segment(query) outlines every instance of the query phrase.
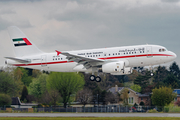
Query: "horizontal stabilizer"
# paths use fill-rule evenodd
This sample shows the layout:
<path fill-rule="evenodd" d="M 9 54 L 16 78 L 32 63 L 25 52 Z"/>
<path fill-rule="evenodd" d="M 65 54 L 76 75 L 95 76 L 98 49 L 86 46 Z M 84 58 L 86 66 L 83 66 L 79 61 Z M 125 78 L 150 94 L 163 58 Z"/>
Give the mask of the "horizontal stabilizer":
<path fill-rule="evenodd" d="M 22 63 L 30 63 L 32 61 L 30 60 L 25 59 L 27 60 L 25 60 L 16 58 L 10 57 L 6 57 L 4 58 L 9 59 Z"/>

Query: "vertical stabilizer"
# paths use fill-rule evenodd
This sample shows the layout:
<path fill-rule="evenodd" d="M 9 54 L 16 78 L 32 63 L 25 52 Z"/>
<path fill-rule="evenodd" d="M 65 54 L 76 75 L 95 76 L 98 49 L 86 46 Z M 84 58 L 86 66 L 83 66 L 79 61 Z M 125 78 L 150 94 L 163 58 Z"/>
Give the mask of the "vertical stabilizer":
<path fill-rule="evenodd" d="M 14 49 L 16 57 L 21 57 L 29 55 L 32 55 L 44 53 L 36 47 L 26 36 L 20 29 L 15 26 L 12 26 L 8 28 L 8 33 L 9 31 L 10 38 L 13 44 Z"/>

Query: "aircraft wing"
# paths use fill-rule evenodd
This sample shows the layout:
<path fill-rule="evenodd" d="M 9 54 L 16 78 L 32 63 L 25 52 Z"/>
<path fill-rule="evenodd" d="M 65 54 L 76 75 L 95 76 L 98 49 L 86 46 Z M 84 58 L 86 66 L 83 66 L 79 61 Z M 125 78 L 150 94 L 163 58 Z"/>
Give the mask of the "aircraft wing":
<path fill-rule="evenodd" d="M 97 66 L 101 65 L 106 61 L 104 60 L 99 59 L 95 58 L 90 58 L 84 57 L 77 55 L 67 52 L 61 52 L 61 54 L 67 56 L 66 59 L 68 59 L 68 61 L 73 61 L 78 63 L 79 64 L 83 64 L 86 69 L 88 69 L 93 66 Z"/>
<path fill-rule="evenodd" d="M 30 63 L 32 61 L 28 60 L 21 59 L 10 57 L 6 57 L 4 58 L 9 59 L 22 63 Z"/>

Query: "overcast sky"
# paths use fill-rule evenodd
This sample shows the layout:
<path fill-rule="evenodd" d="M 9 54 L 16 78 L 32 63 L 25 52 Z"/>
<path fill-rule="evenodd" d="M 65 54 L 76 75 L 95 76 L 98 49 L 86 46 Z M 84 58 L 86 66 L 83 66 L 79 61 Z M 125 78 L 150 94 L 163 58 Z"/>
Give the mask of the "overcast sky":
<path fill-rule="evenodd" d="M 151 44 L 161 45 L 165 47 L 169 50 L 174 52 L 178 55 L 176 62 L 180 65 L 180 17 L 180 0 L 76 0 L 78 1 L 72 0 L 0 0 L 0 49 L 0 64 L 4 64 L 4 60 L 3 57 L 8 56 L 13 56 L 13 51 L 9 36 L 6 28 L 10 26 L 18 26 L 38 48 L 45 52 L 53 52 L 56 50 L 62 51 L 67 50 L 74 50 L 95 48 L 114 47 L 130 45 Z"/>

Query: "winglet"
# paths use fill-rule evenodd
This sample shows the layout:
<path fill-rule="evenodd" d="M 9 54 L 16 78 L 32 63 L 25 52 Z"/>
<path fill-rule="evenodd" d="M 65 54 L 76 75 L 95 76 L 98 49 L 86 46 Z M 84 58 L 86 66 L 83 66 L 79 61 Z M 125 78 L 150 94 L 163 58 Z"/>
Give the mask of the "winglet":
<path fill-rule="evenodd" d="M 57 53 L 57 57 L 60 53 L 61 55 L 61 52 L 56 50 L 55 50 Z"/>

